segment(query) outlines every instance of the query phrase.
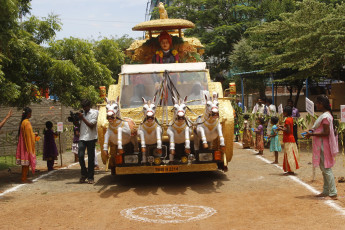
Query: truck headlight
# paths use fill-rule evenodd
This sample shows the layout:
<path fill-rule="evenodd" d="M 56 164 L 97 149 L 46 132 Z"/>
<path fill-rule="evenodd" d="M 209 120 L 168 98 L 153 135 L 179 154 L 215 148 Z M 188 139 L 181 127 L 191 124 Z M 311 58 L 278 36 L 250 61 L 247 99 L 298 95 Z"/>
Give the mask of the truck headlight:
<path fill-rule="evenodd" d="M 181 159 L 181 163 L 185 164 L 189 161 L 188 160 L 187 156 L 182 156 Z"/>
<path fill-rule="evenodd" d="M 213 159 L 213 154 L 211 153 L 199 153 L 199 161 L 212 161 Z"/>
<path fill-rule="evenodd" d="M 127 164 L 138 164 L 139 160 L 138 159 L 138 155 L 125 155 L 124 158 L 124 163 Z"/>
<path fill-rule="evenodd" d="M 155 157 L 157 158 L 154 158 L 154 164 L 157 165 L 161 164 L 162 161 L 161 160 L 159 157 Z"/>

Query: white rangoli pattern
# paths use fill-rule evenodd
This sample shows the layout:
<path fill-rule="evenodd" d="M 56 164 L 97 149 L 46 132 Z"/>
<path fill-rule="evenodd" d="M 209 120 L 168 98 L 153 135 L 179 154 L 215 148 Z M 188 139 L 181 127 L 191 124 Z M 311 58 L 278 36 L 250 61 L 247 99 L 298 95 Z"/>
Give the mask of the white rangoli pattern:
<path fill-rule="evenodd" d="M 203 206 L 199 206 L 179 204 L 167 204 L 163 205 L 156 205 L 140 207 L 125 209 L 121 211 L 121 215 L 129 219 L 145 222 L 156 223 L 182 223 L 204 219 L 213 215 L 217 212 L 215 209 L 209 207 Z"/>

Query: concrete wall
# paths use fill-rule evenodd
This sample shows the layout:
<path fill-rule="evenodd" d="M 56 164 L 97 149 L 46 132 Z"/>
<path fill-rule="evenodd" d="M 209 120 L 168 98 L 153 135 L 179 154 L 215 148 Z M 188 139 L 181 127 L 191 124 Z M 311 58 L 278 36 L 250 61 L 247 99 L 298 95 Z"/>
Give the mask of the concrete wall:
<path fill-rule="evenodd" d="M 56 129 L 56 124 L 61 121 L 64 122 L 64 131 L 60 136 L 62 151 L 64 151 L 70 147 L 73 136 L 73 127 L 71 123 L 67 121 L 71 108 L 61 106 L 61 104 L 48 99 L 44 99 L 40 104 L 33 104 L 29 106 L 32 110 L 32 116 L 30 121 L 35 132 L 38 132 L 41 137 L 40 141 L 36 143 L 36 149 L 38 153 L 42 153 L 43 149 L 43 131 L 45 127 L 45 121 L 52 121 L 54 125 L 54 129 Z M 15 154 L 17 142 L 17 136 L 19 125 L 21 119 L 22 109 L 13 108 L 13 115 L 7 122 L 0 131 L 0 156 L 9 155 Z M 0 120 L 2 120 L 6 115 L 10 108 L 8 107 L 0 107 Z M 56 139 L 57 147 L 59 148 L 58 142 L 59 143 L 58 139 Z"/>

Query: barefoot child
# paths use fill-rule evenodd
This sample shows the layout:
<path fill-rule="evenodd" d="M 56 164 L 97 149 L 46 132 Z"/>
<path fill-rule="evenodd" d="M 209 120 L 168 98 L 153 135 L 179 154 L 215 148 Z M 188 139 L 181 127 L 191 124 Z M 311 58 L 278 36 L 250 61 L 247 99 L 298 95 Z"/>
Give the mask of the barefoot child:
<path fill-rule="evenodd" d="M 287 175 L 294 175 L 296 170 L 299 169 L 299 165 L 298 161 L 299 159 L 299 155 L 296 143 L 293 134 L 293 124 L 292 111 L 292 107 L 290 106 L 285 106 L 284 111 L 283 109 L 283 114 L 286 118 L 284 126 L 280 126 L 279 130 L 283 131 L 284 153 L 283 168 L 284 172 L 287 172 Z"/>
<path fill-rule="evenodd" d="M 243 148 L 250 148 L 252 141 L 252 136 L 250 124 L 248 120 L 250 115 L 246 114 L 242 117 L 244 118 L 243 127 Z"/>
<path fill-rule="evenodd" d="M 54 162 L 54 160 L 57 160 L 58 152 L 55 141 L 55 139 L 58 135 L 52 130 L 53 126 L 53 124 L 51 121 L 47 121 L 46 124 L 46 128 L 44 132 L 44 143 L 43 156 L 43 160 L 48 162 L 47 163 L 48 171 L 49 171 L 53 170 Z"/>
<path fill-rule="evenodd" d="M 258 127 L 254 131 L 256 134 L 256 148 L 259 152 L 258 151 L 257 155 L 263 155 L 264 145 L 264 133 L 263 135 L 264 126 L 263 126 L 265 122 L 264 119 L 265 118 L 260 117 L 257 119 Z"/>
<path fill-rule="evenodd" d="M 280 141 L 279 142 L 278 129 L 277 124 L 279 120 L 278 117 L 273 116 L 272 118 L 271 116 L 271 124 L 273 125 L 271 129 L 271 134 L 270 132 L 269 138 L 271 138 L 270 145 L 270 152 L 274 152 L 275 156 L 275 161 L 271 163 L 274 164 L 278 164 L 278 152 L 280 152 L 282 151 Z"/>

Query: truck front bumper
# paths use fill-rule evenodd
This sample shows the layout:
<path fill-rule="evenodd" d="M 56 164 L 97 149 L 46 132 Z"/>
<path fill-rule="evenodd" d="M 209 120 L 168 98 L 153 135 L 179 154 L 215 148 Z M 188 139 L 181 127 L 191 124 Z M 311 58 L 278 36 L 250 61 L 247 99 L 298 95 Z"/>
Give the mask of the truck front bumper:
<path fill-rule="evenodd" d="M 171 165 L 149 166 L 138 166 L 120 167 L 116 167 L 116 175 L 135 174 L 147 174 L 168 173 L 172 173 L 189 172 L 210 171 L 214 171 L 218 170 L 218 168 L 217 163 L 206 163 L 202 164 L 180 165 Z"/>

